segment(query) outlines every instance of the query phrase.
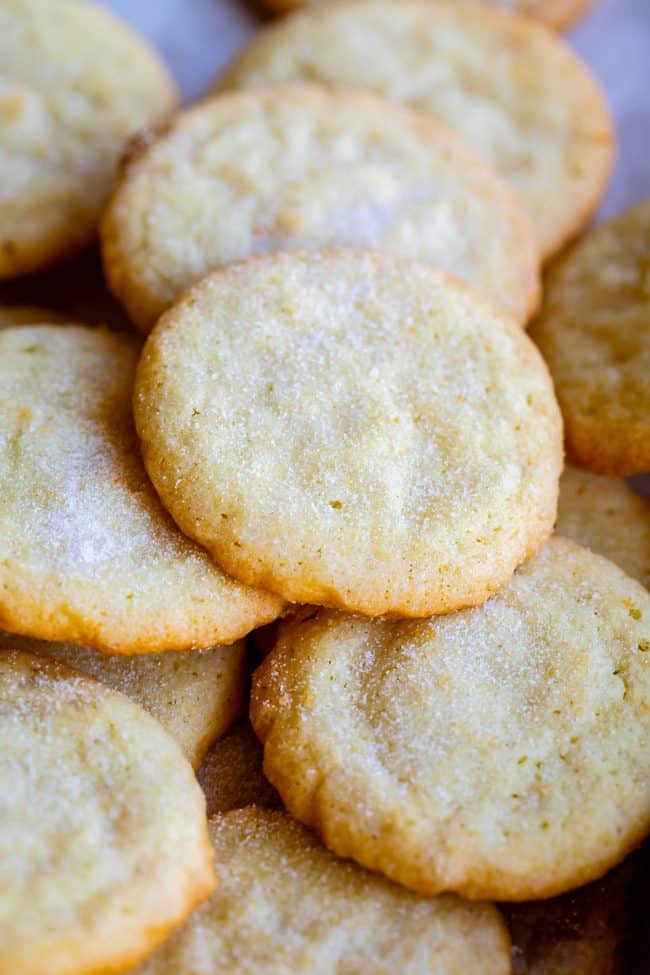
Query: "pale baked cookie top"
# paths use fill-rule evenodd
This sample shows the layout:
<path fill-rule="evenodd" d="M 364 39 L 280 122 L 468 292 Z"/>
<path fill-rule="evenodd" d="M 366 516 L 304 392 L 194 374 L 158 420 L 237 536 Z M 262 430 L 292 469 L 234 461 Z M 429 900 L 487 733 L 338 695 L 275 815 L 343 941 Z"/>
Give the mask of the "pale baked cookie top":
<path fill-rule="evenodd" d="M 430 267 L 375 251 L 280 252 L 211 273 L 163 316 L 146 343 L 137 373 L 133 407 L 146 465 L 160 497 L 184 532 L 202 543 L 232 576 L 292 599 L 368 613 L 419 616 L 480 602 L 507 582 L 517 564 L 542 545 L 554 523 L 561 456 L 561 424 L 549 377 L 535 346 L 517 326 L 493 313 L 473 292 Z"/>
<path fill-rule="evenodd" d="M 246 676 L 246 649 L 243 641 L 228 646 L 192 651 L 131 655 L 111 655 L 83 647 L 37 640 L 0 631 L 0 648 L 22 650 L 57 660 L 125 694 L 155 717 L 163 727 L 180 745 L 187 759 L 197 769 L 210 746 L 243 711 Z"/>
<path fill-rule="evenodd" d="M 214 887 L 214 870 L 206 827 L 204 798 L 178 746 L 151 716 L 124 696 L 62 665 L 26 653 L 0 652 L 0 891 L 0 970 L 8 975 L 79 975 L 122 970 L 147 955 Z"/>
<path fill-rule="evenodd" d="M 247 719 L 236 724 L 227 735 L 213 745 L 200 768 L 197 775 L 206 797 L 208 815 L 251 805 L 273 808 L 281 805 L 281 801 L 276 791 L 264 776 L 262 766 L 262 747 Z"/>
<path fill-rule="evenodd" d="M 650 503 L 630 488 L 622 479 L 600 476 L 568 467 L 561 476 L 557 528 L 559 534 L 566 536 L 610 559 L 631 576 L 650 589 Z"/>
<path fill-rule="evenodd" d="M 567 455 L 576 465 L 604 474 L 634 474 L 650 470 L 650 199 L 632 208 L 585 237 L 557 262 L 549 274 L 541 314 L 532 331 L 551 369 L 565 421 Z"/>
<path fill-rule="evenodd" d="M 501 7 L 506 10 L 531 16 L 556 29 L 562 29 L 572 25 L 593 4 L 594 0 L 466 0 L 471 3 L 483 3 L 489 6 Z M 264 0 L 264 4 L 267 8 L 280 12 L 288 11 L 312 3 L 329 3 L 333 0 Z M 465 0 L 455 0 L 461 4 Z"/>
<path fill-rule="evenodd" d="M 330 5 L 310 7 L 262 31 L 233 63 L 220 84 L 227 87 L 265 86 L 299 79 L 368 89 L 421 109 L 452 126 L 514 186 L 536 224 L 544 256 L 554 252 L 584 225 L 600 201 L 611 166 L 613 140 L 612 125 L 601 92 L 586 68 L 562 41 L 533 20 L 486 8 L 423 0 L 351 0 Z"/>
<path fill-rule="evenodd" d="M 127 139 L 140 128 L 163 120 L 176 104 L 176 92 L 167 71 L 152 50 L 117 19 L 94 4 L 64 0 L 3 0 L 0 10 L 0 279 L 30 272 L 68 255 L 91 242 L 102 207 L 115 178 L 117 162 Z"/>
<path fill-rule="evenodd" d="M 201 647 L 230 642 L 278 615 L 282 604 L 276 597 L 243 587 L 223 574 L 204 552 L 181 534 L 161 506 L 143 468 L 131 415 L 132 384 L 139 346 L 130 336 L 75 325 L 18 327 L 0 330 L 0 627 L 43 639 L 77 643 L 103 650 L 128 653 Z"/>
<path fill-rule="evenodd" d="M 310 86 L 293 86 L 256 91 L 228 93 L 210 99 L 178 117 L 166 133 L 129 164 L 101 225 L 104 263 L 110 286 L 140 327 L 149 331 L 158 316 L 189 286 L 210 270 L 234 260 L 269 251 L 334 245 L 375 247 L 429 262 L 470 282 L 523 325 L 535 309 L 539 298 L 539 257 L 534 228 L 519 202 L 501 179 L 450 132 L 429 117 L 368 94 Z"/>
<path fill-rule="evenodd" d="M 332 856 L 309 831 L 283 813 L 252 806 L 210 819 L 210 835 L 216 851 L 220 885 L 214 896 L 193 914 L 184 927 L 132 974 L 137 975 L 176 975 L 180 972 L 208 972 L 212 975 L 293 975 L 339 973 L 354 975 L 436 975 L 467 974 L 478 975 L 507 975 L 510 971 L 509 939 L 503 922 L 494 906 L 470 904 L 452 896 L 425 899 Z"/>
<path fill-rule="evenodd" d="M 553 538 L 537 557 L 524 564 L 504 591 L 480 607 L 422 621 L 370 620 L 321 610 L 315 618 L 281 626 L 279 643 L 255 674 L 251 714 L 255 730 L 265 743 L 264 770 L 292 814 L 318 830 L 330 848 L 425 894 L 451 890 L 472 898 L 519 900 L 551 896 L 597 878 L 635 846 L 650 829 L 650 594 L 611 562 L 565 539 Z"/>

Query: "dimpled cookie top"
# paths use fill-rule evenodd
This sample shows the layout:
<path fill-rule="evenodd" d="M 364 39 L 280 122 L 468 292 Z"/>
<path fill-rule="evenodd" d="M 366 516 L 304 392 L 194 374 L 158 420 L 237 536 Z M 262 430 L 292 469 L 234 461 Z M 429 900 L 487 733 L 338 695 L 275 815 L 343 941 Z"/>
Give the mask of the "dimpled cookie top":
<path fill-rule="evenodd" d="M 255 675 L 251 716 L 256 731 L 265 743 L 264 770 L 292 814 L 318 830 L 330 848 L 425 894 L 452 890 L 472 898 L 518 900 L 542 898 L 576 887 L 604 873 L 650 832 L 650 594 L 611 562 L 557 537 L 516 573 L 509 587 L 480 607 L 422 621 L 369 620 L 330 612 L 282 628 L 278 644 Z"/>
<path fill-rule="evenodd" d="M 132 383 L 139 347 L 132 337 L 74 325 L 24 326 L 0 330 L 0 627 L 43 639 L 77 643 L 103 650 L 128 653 L 201 647 L 232 641 L 279 614 L 281 602 L 275 597 L 245 588 L 222 574 L 201 549 L 183 537 L 163 510 L 143 468 L 131 416 Z"/>
<path fill-rule="evenodd" d="M 368 89 L 423 110 L 453 127 L 514 186 L 535 222 L 544 256 L 554 252 L 584 225 L 601 198 L 611 165 L 613 139 L 611 122 L 601 92 L 586 68 L 557 37 L 531 19 L 471 5 L 420 0 L 350 0 L 306 9 L 262 31 L 233 63 L 220 84 L 227 87 L 250 87 L 304 80 Z"/>
<path fill-rule="evenodd" d="M 215 895 L 195 912 L 183 928 L 132 974 L 137 975 L 266 975 L 392 975 L 396 970 L 407 975 L 504 975 L 511 971 L 509 938 L 497 910 L 490 905 L 473 905 L 450 896 L 427 900 L 332 856 L 312 834 L 282 812 L 250 807 L 212 818 L 210 828 L 221 883 Z"/>
<path fill-rule="evenodd" d="M 116 175 L 117 162 L 127 139 L 139 128 L 161 121 L 173 108 L 177 99 L 171 78 L 152 51 L 109 13 L 92 4 L 66 0 L 3 0 L 0 10 L 0 278 L 28 273 L 69 254 L 91 242 L 102 207 Z"/>
<path fill-rule="evenodd" d="M 80 646 L 35 640 L 0 631 L 0 648 L 23 650 L 57 660 L 122 692 L 151 713 L 178 743 L 194 768 L 199 766 L 210 744 L 225 731 L 242 710 L 246 677 L 245 648 L 243 641 L 228 647 L 216 647 L 204 650 L 132 655 L 111 655 Z"/>
<path fill-rule="evenodd" d="M 430 262 L 470 282 L 523 324 L 536 306 L 539 295 L 537 242 L 531 222 L 507 186 L 451 133 L 426 116 L 370 95 L 304 86 L 220 95 L 179 116 L 164 136 L 131 163 L 102 223 L 104 265 L 114 293 L 125 303 L 133 319 L 145 330 L 189 286 L 211 269 L 252 254 L 291 248 L 345 245 L 376 247 Z"/>
<path fill-rule="evenodd" d="M 375 251 L 282 252 L 213 272 L 166 313 L 148 339 L 138 370 L 133 404 L 146 465 L 162 501 L 185 532 L 202 543 L 231 575 L 300 602 L 311 602 L 371 614 L 423 615 L 481 601 L 508 581 L 516 565 L 542 545 L 554 522 L 561 455 L 561 426 L 548 374 L 534 345 L 516 325 L 501 319 L 468 289 L 430 267 Z"/>
<path fill-rule="evenodd" d="M 630 488 L 623 479 L 605 477 L 567 467 L 561 478 L 556 531 L 612 560 L 627 573 L 650 589 L 650 503 Z"/>
<path fill-rule="evenodd" d="M 565 420 L 567 453 L 573 462 L 586 469 L 605 474 L 632 474 L 650 471 L 650 199 L 632 208 L 585 237 L 558 261 L 548 277 L 542 312 L 533 327 L 533 335 L 550 367 Z"/>
<path fill-rule="evenodd" d="M 153 718 L 126 697 L 61 665 L 25 653 L 0 652 L 0 970 L 7 975 L 93 975 L 98 972 L 122 971 L 152 950 L 215 887 L 212 855 L 207 834 L 203 796 L 180 749 Z"/>

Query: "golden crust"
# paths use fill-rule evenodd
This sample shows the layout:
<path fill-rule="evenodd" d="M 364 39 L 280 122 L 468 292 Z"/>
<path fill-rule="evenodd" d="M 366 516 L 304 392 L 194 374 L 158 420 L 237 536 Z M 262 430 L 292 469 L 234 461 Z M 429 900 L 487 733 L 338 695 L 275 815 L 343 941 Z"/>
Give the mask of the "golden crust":
<path fill-rule="evenodd" d="M 12 975 L 94 975 L 121 971 L 150 953 L 216 887 L 202 794 L 179 747 L 151 717 L 122 695 L 58 663 L 24 653 L 0 652 L 0 788 L 3 810 L 0 838 L 0 888 L 2 892 L 2 915 L 0 921 L 0 969 Z"/>
<path fill-rule="evenodd" d="M 163 316 L 146 343 L 135 380 L 134 411 L 147 469 L 165 506 L 185 533 L 199 541 L 232 576 L 279 593 L 290 601 L 316 603 L 373 615 L 420 616 L 481 602 L 506 583 L 517 565 L 543 545 L 554 523 L 561 456 L 561 425 L 548 374 L 533 344 L 512 322 L 501 319 L 471 291 L 430 267 L 377 251 L 280 252 L 211 273 Z"/>
<path fill-rule="evenodd" d="M 333 246 L 369 246 L 428 262 L 469 282 L 523 325 L 539 302 L 539 255 L 534 227 L 516 197 L 499 176 L 449 131 L 428 116 L 365 93 L 314 86 L 297 85 L 250 91 L 224 93 L 180 114 L 159 139 L 130 161 L 103 217 L 101 232 L 104 265 L 110 288 L 145 332 L 182 292 L 209 271 L 238 259 L 278 250 Z"/>
<path fill-rule="evenodd" d="M 278 615 L 283 605 L 277 597 L 240 586 L 217 569 L 204 551 L 183 537 L 161 506 L 143 468 L 131 416 L 131 392 L 139 345 L 130 336 L 75 325 L 7 328 L 0 331 L 0 626 L 9 631 L 46 640 L 69 642 L 113 653 L 134 653 L 190 649 L 231 642 Z"/>
<path fill-rule="evenodd" d="M 557 536 L 516 574 L 508 588 L 481 607 L 423 621 L 370 620 L 322 611 L 314 618 L 282 625 L 278 644 L 254 676 L 251 721 L 265 746 L 264 771 L 293 815 L 316 828 L 330 849 L 425 894 L 449 890 L 477 899 L 524 900 L 553 896 L 600 876 L 640 842 L 650 829 L 648 734 L 650 730 L 650 594 L 610 562 Z"/>
<path fill-rule="evenodd" d="M 602 197 L 612 165 L 615 138 L 612 121 L 601 90 L 587 68 L 557 36 L 532 19 L 481 6 L 423 0 L 352 0 L 309 7 L 262 31 L 235 60 L 219 83 L 221 87 L 257 87 L 302 80 L 368 89 L 423 110 L 451 126 L 512 184 L 537 226 L 543 256 L 548 257 L 573 238 L 588 221 Z"/>

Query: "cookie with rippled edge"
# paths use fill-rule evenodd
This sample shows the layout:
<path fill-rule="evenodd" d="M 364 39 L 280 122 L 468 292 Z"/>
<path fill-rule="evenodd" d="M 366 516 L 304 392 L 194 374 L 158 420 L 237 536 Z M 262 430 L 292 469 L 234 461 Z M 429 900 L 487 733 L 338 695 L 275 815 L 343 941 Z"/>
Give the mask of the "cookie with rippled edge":
<path fill-rule="evenodd" d="M 207 832 L 204 799 L 191 768 L 176 743 L 149 714 L 121 694 L 61 664 L 26 653 L 0 651 L 0 865 L 0 970 L 15 975 L 94 975 L 98 972 L 121 971 L 150 953 L 215 887 L 213 856 Z"/>
<path fill-rule="evenodd" d="M 89 648 L 36 640 L 0 632 L 0 647 L 27 651 L 59 661 L 123 693 L 152 714 L 181 747 L 186 757 L 195 769 L 199 767 L 212 743 L 222 736 L 243 710 L 246 679 L 246 650 L 243 640 L 227 647 L 216 647 L 202 650 L 125 656 L 104 654 Z"/>
<path fill-rule="evenodd" d="M 0 183 L 2 190 L 0 213 L 0 279 L 27 274 L 68 257 L 93 242 L 101 210 L 116 178 L 118 161 L 128 139 L 139 129 L 162 122 L 176 106 L 177 94 L 168 72 L 150 47 L 112 14 L 94 5 L 73 0 L 57 0 L 55 17 L 50 0 L 5 0 L 0 8 L 0 73 L 4 81 L 0 103 Z"/>
<path fill-rule="evenodd" d="M 220 82 L 220 88 L 262 87 L 302 80 L 367 89 L 422 110 L 451 126 L 510 182 L 535 222 L 543 256 L 548 257 L 579 232 L 596 209 L 604 193 L 612 165 L 614 138 L 613 125 L 601 90 L 585 66 L 563 41 L 533 19 L 483 7 L 425 0 L 352 0 L 307 8 L 261 31 L 236 59 Z"/>
<path fill-rule="evenodd" d="M 470 904 L 454 897 L 422 898 L 331 855 L 310 832 L 283 813 L 252 806 L 211 818 L 210 829 L 220 881 L 219 889 L 168 942 L 135 971 L 132 975 L 176 975 L 180 972 L 203 971 L 216 975 L 278 975 L 302 975 L 306 972 L 362 972 L 366 975 L 387 975 L 397 969 L 405 975 L 449 975 L 454 972 L 476 975 L 507 975 L 511 972 L 509 938 L 502 918 L 491 904 Z"/>
<path fill-rule="evenodd" d="M 491 6 L 501 7 L 507 10 L 533 17 L 543 22 L 548 26 L 558 30 L 565 29 L 580 19 L 593 4 L 595 0 L 468 0 L 474 3 L 481 2 Z M 269 9 L 278 13 L 284 13 L 309 4 L 309 0 L 265 0 L 265 6 Z M 317 2 L 323 3 L 327 0 L 317 0 Z"/>
<path fill-rule="evenodd" d="M 131 336 L 76 325 L 25 326 L 0 330 L 0 626 L 8 631 L 47 640 L 79 644 L 108 652 L 133 653 L 191 649 L 232 642 L 278 615 L 283 605 L 277 597 L 243 586 L 223 574 L 204 551 L 181 534 L 162 507 L 143 467 L 131 414 L 132 384 L 140 346 Z"/>
<path fill-rule="evenodd" d="M 567 467 L 560 480 L 560 491 L 556 531 L 608 558 L 650 590 L 650 502 L 631 489 L 623 479 L 601 476 Z"/>
<path fill-rule="evenodd" d="M 650 259 L 650 199 L 630 209 L 584 237 L 552 267 L 546 284 L 542 311 L 531 331 L 551 370 L 564 418 L 567 454 L 572 463 L 599 474 L 626 475 L 650 471 L 650 280 L 648 270 Z"/>
<path fill-rule="evenodd" d="M 468 281 L 521 324 L 526 324 L 539 300 L 539 254 L 534 228 L 522 206 L 502 180 L 450 132 L 430 118 L 369 94 L 300 85 L 224 94 L 179 115 L 163 136 L 129 164 L 102 221 L 103 258 L 109 285 L 139 327 L 146 332 L 183 291 L 209 271 L 240 258 L 278 250 L 333 246 L 370 246 L 427 262 Z"/>
<path fill-rule="evenodd" d="M 241 720 L 227 734 L 212 746 L 198 772 L 197 776 L 205 794 L 208 814 L 221 813 L 251 805 L 272 808 L 281 807 L 282 803 L 276 791 L 264 776 L 262 766 L 262 747 L 248 720 Z"/>
<path fill-rule="evenodd" d="M 471 290 L 430 267 L 375 251 L 333 250 L 277 253 L 213 272 L 164 314 L 145 345 L 137 374 L 133 406 L 146 467 L 164 505 L 185 533 L 204 545 L 226 572 L 248 584 L 279 593 L 288 601 L 326 605 L 371 615 L 420 616 L 481 602 L 507 582 L 516 566 L 543 545 L 554 523 L 561 458 L 561 424 L 548 373 L 537 350 L 520 328 L 488 307 Z"/>
<path fill-rule="evenodd" d="M 427 895 L 450 890 L 473 899 L 527 900 L 555 896 L 603 875 L 650 832 L 650 593 L 609 561 L 558 536 L 516 573 L 509 587 L 480 607 L 419 621 L 374 620 L 322 611 L 313 619 L 283 626 L 278 644 L 255 674 L 251 712 L 254 729 L 265 745 L 264 771 L 293 815 L 316 828 L 330 849 Z"/>

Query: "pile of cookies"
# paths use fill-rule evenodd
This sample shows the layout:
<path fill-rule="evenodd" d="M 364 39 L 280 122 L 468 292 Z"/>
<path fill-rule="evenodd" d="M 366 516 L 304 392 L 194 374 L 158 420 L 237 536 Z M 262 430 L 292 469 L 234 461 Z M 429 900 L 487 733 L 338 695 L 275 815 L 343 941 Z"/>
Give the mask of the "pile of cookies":
<path fill-rule="evenodd" d="M 587 4 L 573 0 L 509 4 L 421 0 L 321 0 L 263 30 L 199 104 L 179 112 L 173 83 L 155 55 L 111 14 L 77 0 L 0 1 L 0 278 L 7 282 L 58 264 L 99 240 L 106 281 L 133 325 L 110 329 L 37 307 L 4 306 L 0 320 L 0 972 L 15 975 L 216 975 L 220 973 L 470 975 L 620 973 L 631 892 L 648 870 L 637 848 L 650 830 L 650 506 L 622 478 L 650 470 L 650 201 L 572 243 L 598 208 L 611 169 L 614 137 L 605 99 L 587 69 L 547 25 L 563 26 Z"/>

